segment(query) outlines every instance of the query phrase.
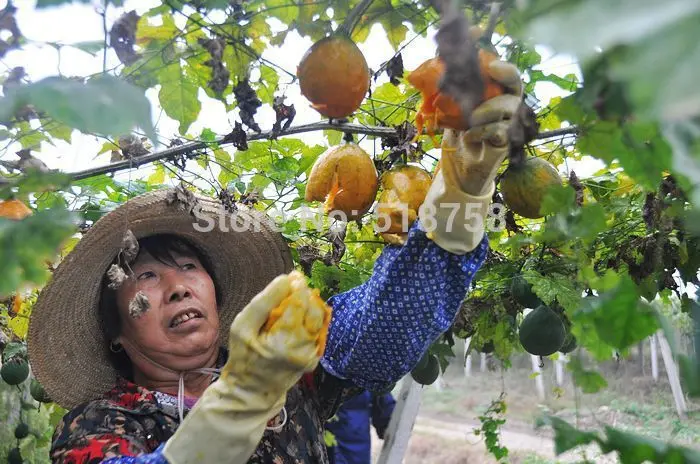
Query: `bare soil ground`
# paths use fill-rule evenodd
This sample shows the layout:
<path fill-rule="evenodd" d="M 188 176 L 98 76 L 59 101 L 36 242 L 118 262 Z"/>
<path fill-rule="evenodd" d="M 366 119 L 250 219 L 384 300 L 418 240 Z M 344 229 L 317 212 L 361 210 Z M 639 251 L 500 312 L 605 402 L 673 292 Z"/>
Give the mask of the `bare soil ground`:
<path fill-rule="evenodd" d="M 414 428 L 404 464 L 497 463 L 487 451 L 482 438 L 472 432 L 481 425 L 478 418 L 503 390 L 507 404 L 506 423 L 501 427 L 500 441 L 510 450 L 506 462 L 533 464 L 579 462 L 586 458 L 593 462 L 602 464 L 619 462 L 613 453 L 602 457 L 597 447 L 578 449 L 560 456 L 555 456 L 551 430 L 535 427 L 536 419 L 544 413 L 558 416 L 583 429 L 600 429 L 604 424 L 688 446 L 700 448 L 700 403 L 688 401 L 689 412 L 687 420 L 680 420 L 676 411 L 665 372 L 662 365 L 658 381 L 654 381 L 650 372 L 641 372 L 639 363 L 633 358 L 605 363 L 597 366 L 608 382 L 607 388 L 596 394 L 584 394 L 574 388 L 569 371 L 565 371 L 565 382 L 560 386 L 556 385 L 554 363 L 546 359 L 541 376 L 545 384 L 546 396 L 544 402 L 539 400 L 531 369 L 530 358 L 526 356 L 516 356 L 510 369 L 502 370 L 490 362 L 491 369 L 481 373 L 478 355 L 474 358 L 471 377 L 465 377 L 463 368 L 458 361 L 450 365 L 439 383 L 424 388 L 419 416 Z M 375 463 L 383 442 L 375 436 L 373 447 Z"/>

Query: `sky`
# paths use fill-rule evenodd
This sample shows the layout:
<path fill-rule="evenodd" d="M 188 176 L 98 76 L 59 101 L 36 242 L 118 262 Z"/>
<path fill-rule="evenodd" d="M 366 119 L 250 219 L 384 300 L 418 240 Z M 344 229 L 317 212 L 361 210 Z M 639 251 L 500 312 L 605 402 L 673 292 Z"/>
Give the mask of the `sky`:
<path fill-rule="evenodd" d="M 101 12 L 101 1 L 95 0 L 91 3 L 74 2 L 57 7 L 35 10 L 35 0 L 15 0 L 14 4 L 18 9 L 16 17 L 20 29 L 30 43 L 21 50 L 8 53 L 0 63 L 0 73 L 20 65 L 24 67 L 30 80 L 34 82 L 51 75 L 82 76 L 102 71 L 103 63 L 102 51 L 95 56 L 72 47 L 61 47 L 60 51 L 48 43 L 70 44 L 103 40 L 104 34 Z M 44 143 L 38 156 L 51 168 L 71 172 L 109 163 L 109 153 L 95 158 L 105 140 L 74 131 L 72 144 L 57 141 L 55 146 Z M 237 109 L 227 114 L 223 104 L 208 97 L 201 91 L 202 110 L 198 119 L 187 132 L 195 136 L 207 127 L 221 136 L 229 132 L 237 118 Z M 295 71 L 299 60 L 312 44 L 310 39 L 291 33 L 281 47 L 270 47 L 262 56 L 288 70 Z M 366 42 L 358 44 L 371 68 L 376 69 L 395 53 L 380 26 L 376 24 Z M 417 37 L 402 53 L 406 71 L 414 69 L 421 63 L 435 54 L 434 30 L 430 30 L 427 38 Z M 286 104 L 293 103 L 297 112 L 293 125 L 315 122 L 321 119 L 300 93 L 298 83 L 280 87 L 287 97 Z M 543 58 L 540 68 L 546 73 L 553 72 L 562 76 L 572 72 L 580 76 L 579 69 L 569 56 L 554 56 L 545 47 L 537 47 Z M 156 88 L 146 92 L 152 104 L 153 119 L 160 136 L 170 138 L 177 135 L 178 123 L 166 116 L 158 104 Z M 122 13 L 134 10 L 140 14 L 161 3 L 153 0 L 127 0 L 122 8 L 109 7 L 106 16 L 108 29 Z M 584 178 L 604 166 L 598 160 L 585 160 L 562 167 L 564 176 L 571 167 Z M 536 96 L 544 106 L 552 97 L 568 94 L 551 83 L 540 83 L 536 89 Z M 267 104 L 256 113 L 256 120 L 264 130 L 270 128 L 275 120 L 274 113 Z M 327 144 L 322 132 L 295 135 L 309 144 Z M 121 172 L 119 178 L 148 176 L 152 168 L 142 167 L 130 173 Z M 113 50 L 108 50 L 108 68 L 120 64 Z M 6 152 L 3 159 L 13 159 L 17 147 Z M 269 24 L 276 31 L 281 24 L 272 19 Z M 387 81 L 385 73 L 374 86 Z M 176 14 L 176 20 L 181 26 L 185 19 Z M 281 76 L 280 83 L 291 81 L 288 76 Z M 370 142 L 364 142 L 363 147 L 370 150 Z M 4 8 L 6 1 L 0 0 L 0 8 Z M 233 154 L 235 149 L 229 147 L 225 149 Z M 410 32 L 405 40 L 413 38 Z"/>

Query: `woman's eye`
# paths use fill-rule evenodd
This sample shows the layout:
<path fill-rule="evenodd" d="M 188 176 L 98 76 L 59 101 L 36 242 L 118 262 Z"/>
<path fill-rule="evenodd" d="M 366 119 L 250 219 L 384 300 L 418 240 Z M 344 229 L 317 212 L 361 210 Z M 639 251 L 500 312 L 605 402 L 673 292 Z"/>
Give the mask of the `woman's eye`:
<path fill-rule="evenodd" d="M 138 276 L 138 280 L 143 280 L 149 278 L 155 277 L 155 273 L 151 271 L 147 271 L 142 273 Z"/>
<path fill-rule="evenodd" d="M 182 265 L 181 268 L 185 270 L 191 270 L 196 268 L 196 265 L 193 263 L 186 263 Z"/>

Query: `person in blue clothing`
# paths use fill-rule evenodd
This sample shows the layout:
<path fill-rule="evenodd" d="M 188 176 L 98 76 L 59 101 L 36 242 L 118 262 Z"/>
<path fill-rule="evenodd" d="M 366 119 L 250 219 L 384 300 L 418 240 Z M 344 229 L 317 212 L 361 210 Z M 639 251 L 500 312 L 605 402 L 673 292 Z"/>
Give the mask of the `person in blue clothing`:
<path fill-rule="evenodd" d="M 334 435 L 336 442 L 334 446 L 328 447 L 328 453 L 330 464 L 371 464 L 371 427 L 374 427 L 378 437 L 383 440 L 396 404 L 395 400 L 391 393 L 376 393 L 365 391 L 344 402 L 332 419 L 327 422 L 326 428 Z"/>
<path fill-rule="evenodd" d="M 325 424 L 346 400 L 364 391 L 382 392 L 411 371 L 431 345 L 451 325 L 489 248 L 485 228 L 497 171 L 509 152 L 508 128 L 522 101 L 522 84 L 516 66 L 494 60 L 487 70 L 508 92 L 480 104 L 471 115 L 469 131 L 444 130 L 440 165 L 417 217 L 398 244 L 387 245 L 375 263 L 372 275 L 363 283 L 324 302 L 308 288 L 306 278 L 295 269 L 289 245 L 265 213 L 241 204 L 230 214 L 235 226 L 208 228 L 227 207 L 220 200 L 201 196 L 181 187 L 147 193 L 128 201 L 96 222 L 58 266 L 36 301 L 29 321 L 28 352 L 34 374 L 52 399 L 68 411 L 54 432 L 50 453 L 53 463 L 167 464 L 214 463 L 328 463 L 323 437 Z"/>

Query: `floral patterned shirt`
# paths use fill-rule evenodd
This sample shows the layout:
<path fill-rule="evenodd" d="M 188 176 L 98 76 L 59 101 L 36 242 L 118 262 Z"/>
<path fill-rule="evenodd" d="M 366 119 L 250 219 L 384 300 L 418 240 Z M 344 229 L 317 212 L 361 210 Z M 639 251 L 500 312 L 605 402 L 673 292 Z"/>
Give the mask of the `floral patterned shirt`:
<path fill-rule="evenodd" d="M 363 284 L 329 299 L 333 312 L 325 353 L 316 372 L 306 375 L 288 393 L 286 405 L 288 420 L 282 429 L 266 431 L 248 463 L 300 464 L 305 463 L 329 463 L 323 437 L 324 425 L 345 399 L 364 390 L 381 391 L 388 389 L 410 371 L 433 342 L 451 326 L 474 275 L 483 263 L 488 249 L 486 236 L 476 249 L 465 255 L 454 255 L 440 248 L 428 238 L 417 220 L 411 228 L 404 246 L 387 246 L 377 260 L 372 276 Z M 53 462 L 65 464 L 107 463 L 112 464 L 167 464 L 161 452 L 165 442 L 173 435 L 179 424 L 177 409 L 164 396 L 119 378 L 115 387 L 102 398 L 88 402 L 69 411 L 58 426 L 53 438 L 51 456 Z M 219 367 L 225 362 L 225 351 L 221 351 Z"/>

